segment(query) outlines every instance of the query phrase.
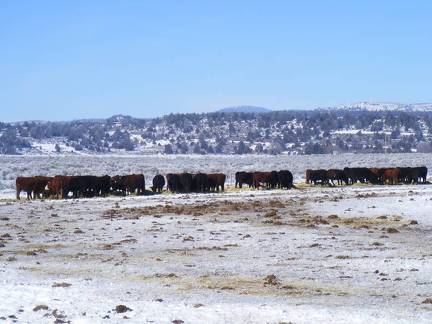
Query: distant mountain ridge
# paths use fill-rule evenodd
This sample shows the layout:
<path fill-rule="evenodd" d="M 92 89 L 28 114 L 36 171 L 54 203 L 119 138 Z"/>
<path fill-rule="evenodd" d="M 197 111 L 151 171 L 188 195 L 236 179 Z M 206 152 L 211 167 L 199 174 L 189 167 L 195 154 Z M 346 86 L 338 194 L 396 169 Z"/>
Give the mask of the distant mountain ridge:
<path fill-rule="evenodd" d="M 217 110 L 217 112 L 226 113 L 267 113 L 272 111 L 272 110 L 267 108 L 256 106 L 252 106 L 244 105 L 242 106 L 228 107 Z"/>
<path fill-rule="evenodd" d="M 395 103 L 360 102 L 353 104 L 306 110 L 271 110 L 263 107 L 251 106 L 227 107 L 216 112 L 181 114 L 171 114 L 156 118 L 137 118 L 126 115 L 117 115 L 104 119 L 93 119 L 56 122 L 42 121 L 27 121 L 12 123 L 0 123 L 0 154 L 104 154 L 199 154 L 287 154 L 344 153 L 421 152 L 432 153 L 432 103 L 403 104 Z"/>
<path fill-rule="evenodd" d="M 329 107 L 329 109 L 357 110 L 376 111 L 419 111 L 417 112 L 426 111 L 432 111 L 432 103 L 418 103 L 406 104 L 391 102 L 370 102 L 364 101 L 350 104 L 346 104 L 338 105 L 334 107 Z"/>
<path fill-rule="evenodd" d="M 393 102 L 378 102 L 362 101 L 354 103 L 346 104 L 341 104 L 332 106 L 313 109 L 311 110 L 334 110 L 363 111 L 394 111 L 417 112 L 432 112 L 432 103 L 412 103 L 408 104 Z M 217 110 L 217 112 L 228 113 L 268 113 L 276 110 L 257 106 L 245 105 L 240 106 L 228 107 Z M 288 110 L 293 110 L 291 109 L 285 109 Z"/>
<path fill-rule="evenodd" d="M 47 122 L 29 121 L 17 123 L 0 123 L 0 154 L 160 154 L 288 154 L 345 153 L 420 152 L 432 153 L 432 111 L 428 111 L 430 104 L 417 104 L 407 108 L 396 105 L 362 105 L 344 106 L 340 109 L 336 108 L 309 110 L 270 111 L 259 109 L 230 109 L 231 113 L 171 114 L 158 118 L 148 119 L 136 118 L 125 115 L 116 115 L 106 119 L 78 120 L 67 122 Z M 243 114 L 234 112 L 250 112 L 253 111 L 267 112 Z"/>

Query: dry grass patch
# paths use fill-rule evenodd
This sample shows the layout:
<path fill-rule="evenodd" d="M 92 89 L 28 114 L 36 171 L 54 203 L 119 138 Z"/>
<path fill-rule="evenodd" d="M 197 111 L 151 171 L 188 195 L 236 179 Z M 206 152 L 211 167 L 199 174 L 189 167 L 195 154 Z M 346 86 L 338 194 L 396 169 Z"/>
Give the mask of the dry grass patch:
<path fill-rule="evenodd" d="M 272 199 L 268 200 L 229 201 L 227 200 L 181 205 L 161 205 L 139 208 L 120 208 L 110 209 L 104 212 L 103 217 L 110 219 L 138 219 L 139 217 L 148 216 L 160 217 L 166 215 L 187 215 L 196 217 L 206 215 L 212 215 L 216 216 L 221 215 L 235 215 L 239 213 L 257 212 L 262 213 L 271 213 L 266 217 L 271 217 L 276 216 L 276 213 L 288 207 L 288 204 L 278 199 Z"/>
<path fill-rule="evenodd" d="M 201 290 L 206 289 L 227 291 L 241 295 L 268 296 L 315 296 L 326 295 L 345 296 L 349 293 L 335 286 L 325 285 L 321 285 L 314 281 L 299 280 L 295 279 L 286 281 L 281 280 L 274 275 L 269 275 L 263 278 L 256 278 L 237 276 L 201 276 L 197 278 L 183 278 L 179 280 L 178 285 L 180 290 Z"/>

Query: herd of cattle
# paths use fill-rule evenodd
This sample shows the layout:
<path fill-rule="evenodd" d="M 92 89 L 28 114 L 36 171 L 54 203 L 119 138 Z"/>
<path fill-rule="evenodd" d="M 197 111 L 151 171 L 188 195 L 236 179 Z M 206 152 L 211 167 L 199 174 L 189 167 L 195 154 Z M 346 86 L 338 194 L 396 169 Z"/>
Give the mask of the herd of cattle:
<path fill-rule="evenodd" d="M 105 197 L 111 194 L 119 194 L 126 195 L 134 193 L 141 195 L 146 193 L 144 174 L 132 174 L 134 175 L 114 176 L 62 176 L 58 175 L 54 177 L 37 176 L 31 177 L 18 177 L 16 180 L 16 198 L 20 200 L 20 193 L 23 192 L 27 193 L 27 199 L 46 198 L 50 198 L 64 199 L 69 197 L 78 198 L 82 197 L 86 198 L 98 196 Z M 166 183 L 169 191 L 176 193 L 224 191 L 225 187 L 226 175 L 219 173 L 210 174 L 202 173 L 193 174 L 189 173 L 180 173 L 178 174 L 167 174 L 165 182 L 165 177 L 159 174 L 154 177 L 152 182 L 153 186 L 151 188 L 153 192 L 161 193 Z"/>
<path fill-rule="evenodd" d="M 410 184 L 426 183 L 427 173 L 427 168 L 423 166 L 421 167 L 403 167 L 381 168 L 354 168 L 334 169 L 326 170 L 322 169 L 316 170 L 306 170 L 306 183 L 334 185 L 336 180 L 338 185 L 346 184 L 347 185 L 353 184 L 358 182 L 376 184 L 397 184 L 401 183 Z"/>
<path fill-rule="evenodd" d="M 27 199 L 50 198 L 64 199 L 69 197 L 78 198 L 83 197 L 87 198 L 96 196 L 105 197 L 111 194 L 117 194 L 126 195 L 134 193 L 141 195 L 146 193 L 144 174 L 139 174 L 119 176 L 61 176 L 47 177 L 43 176 L 27 177 L 17 177 L 16 182 L 16 198 L 20 199 L 20 192 L 27 192 Z M 357 168 L 306 170 L 306 183 L 334 186 L 336 180 L 338 185 L 344 184 L 348 185 L 358 182 L 364 183 L 379 184 L 417 183 L 421 182 L 426 183 L 427 167 L 403 167 L 401 168 Z M 159 174 L 154 177 L 150 189 L 156 193 L 161 193 L 166 184 L 168 190 L 174 193 L 205 192 L 217 192 L 225 190 L 226 175 L 221 173 L 193 173 L 170 173 L 165 177 Z M 287 189 L 295 188 L 292 173 L 287 170 L 266 172 L 236 172 L 235 177 L 235 187 L 241 188 L 245 184 L 254 189 L 261 188 L 272 189 L 276 188 Z"/>
<path fill-rule="evenodd" d="M 115 192 L 120 192 L 126 195 L 132 193 L 143 194 L 145 190 L 145 184 L 144 175 L 139 175 L 115 176 L 114 177 L 106 176 L 63 176 L 47 177 L 43 176 L 27 177 L 18 177 L 16 180 L 16 198 L 20 200 L 20 193 L 23 191 L 27 193 L 27 199 L 46 198 L 50 197 L 57 198 L 67 198 L 71 192 L 73 198 L 83 197 L 89 197 L 100 196 L 105 197 L 109 194 Z"/>

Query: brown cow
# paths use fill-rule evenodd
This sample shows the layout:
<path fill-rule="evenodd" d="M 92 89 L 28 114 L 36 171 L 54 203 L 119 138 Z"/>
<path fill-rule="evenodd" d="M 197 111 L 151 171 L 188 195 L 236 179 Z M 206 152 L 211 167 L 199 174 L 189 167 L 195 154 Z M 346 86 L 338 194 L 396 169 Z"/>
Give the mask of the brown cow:
<path fill-rule="evenodd" d="M 33 190 L 34 177 L 17 177 L 16 180 L 16 199 L 20 201 L 20 195 L 21 191 L 25 191 L 27 194 L 27 200 L 31 199 Z"/>
<path fill-rule="evenodd" d="M 143 174 L 132 174 L 134 175 L 116 176 L 112 178 L 112 186 L 114 190 L 121 190 L 125 195 L 133 193 L 144 194 L 145 190 L 145 179 Z"/>
<path fill-rule="evenodd" d="M 56 198 L 58 199 L 62 198 L 62 186 L 61 177 L 63 177 L 64 176 L 56 175 L 55 177 L 51 179 L 48 183 L 48 189 L 51 194 Z"/>
<path fill-rule="evenodd" d="M 21 191 L 25 191 L 27 194 L 27 199 L 32 199 L 30 198 L 36 199 L 45 192 L 45 189 L 48 183 L 52 178 L 48 177 L 40 176 L 33 177 L 18 177 L 16 180 L 16 197 L 19 201 Z"/>
<path fill-rule="evenodd" d="M 48 186 L 48 190 L 52 196 L 53 196 L 58 199 L 61 197 L 61 193 L 59 181 L 58 177 L 61 177 L 57 175 L 51 179 L 48 183 L 47 186 Z"/>
<path fill-rule="evenodd" d="M 211 190 L 214 191 L 216 191 L 215 190 L 219 192 L 219 188 L 222 190 L 220 191 L 224 191 L 224 187 L 226 179 L 226 175 L 221 173 L 215 173 L 213 174 L 207 174 L 208 180 L 208 184 Z"/>
<path fill-rule="evenodd" d="M 398 184 L 399 180 L 399 176 L 400 170 L 399 168 L 385 168 L 382 175 L 382 180 L 385 185 L 387 182 L 392 185 L 397 184 Z"/>
<path fill-rule="evenodd" d="M 124 177 L 124 179 L 123 183 L 124 183 L 126 187 L 126 191 L 129 191 L 129 193 L 134 193 L 135 191 L 138 195 L 143 194 L 144 194 L 145 190 L 145 179 L 143 174 L 131 174 L 133 175 L 128 175 Z"/>
<path fill-rule="evenodd" d="M 73 179 L 78 177 L 73 176 L 69 176 L 57 175 L 55 177 L 51 179 L 48 183 L 48 188 L 50 192 L 54 197 L 58 199 L 60 198 L 64 199 L 68 196 L 69 192 L 70 191 L 74 192 L 70 185 Z"/>
<path fill-rule="evenodd" d="M 272 181 L 272 173 L 270 172 L 254 172 L 253 175 L 253 187 L 255 188 L 259 188 L 261 184 L 265 184 L 263 185 L 267 188 L 270 188 Z"/>

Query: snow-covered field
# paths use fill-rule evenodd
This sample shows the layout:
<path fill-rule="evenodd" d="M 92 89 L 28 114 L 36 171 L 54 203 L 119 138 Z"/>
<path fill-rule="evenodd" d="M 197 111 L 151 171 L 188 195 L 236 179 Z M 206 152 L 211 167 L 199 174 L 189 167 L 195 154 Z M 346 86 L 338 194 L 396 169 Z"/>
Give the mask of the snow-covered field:
<path fill-rule="evenodd" d="M 226 174 L 228 183 L 233 183 L 235 171 L 259 171 L 287 169 L 293 172 L 295 181 L 303 181 L 305 169 L 355 167 L 353 166 L 375 167 L 406 166 L 426 166 L 432 171 L 432 154 L 418 153 L 414 154 L 355 154 L 298 156 L 240 155 L 146 155 L 118 156 L 100 155 L 60 156 L 56 155 L 50 156 L 0 156 L 0 196 L 14 197 L 15 182 L 16 176 L 25 176 L 42 175 L 51 176 L 61 174 L 66 175 L 112 175 L 121 174 L 144 173 L 148 185 L 155 174 L 160 173 L 181 172 L 185 171 L 192 172 L 222 172 Z"/>
<path fill-rule="evenodd" d="M 415 154 L 411 155 L 350 155 L 305 157 L 233 156 L 53 157 L 1 157 L 3 196 L 0 203 L 0 323 L 117 323 L 127 318 L 129 323 L 372 323 L 429 323 L 432 316 L 432 185 L 358 186 L 327 188 L 299 185 L 299 189 L 265 191 L 228 189 L 226 193 L 116 197 L 73 200 L 13 201 L 13 178 L 18 175 L 91 174 L 144 173 L 149 180 L 156 172 L 197 171 L 221 171 L 230 175 L 239 170 L 266 170 L 287 168 L 293 171 L 298 182 L 302 179 L 304 169 L 350 166 L 431 165 L 430 155 Z"/>

